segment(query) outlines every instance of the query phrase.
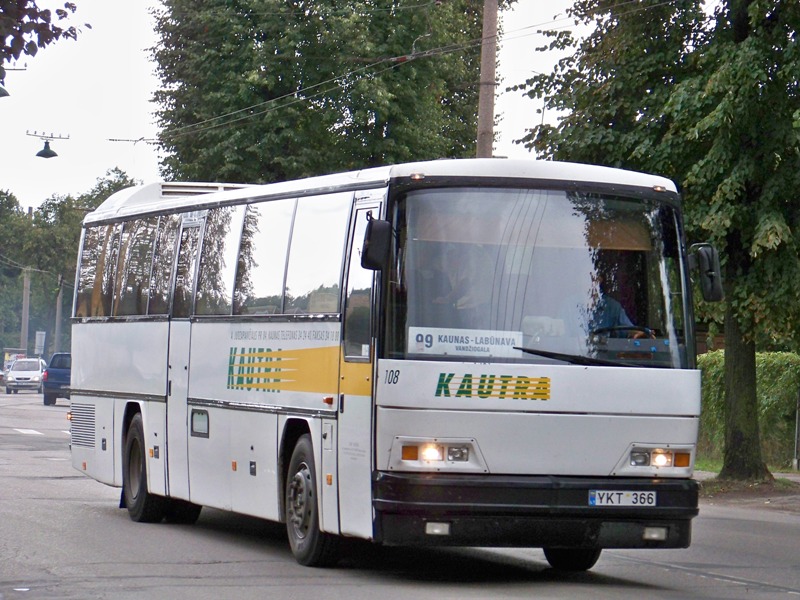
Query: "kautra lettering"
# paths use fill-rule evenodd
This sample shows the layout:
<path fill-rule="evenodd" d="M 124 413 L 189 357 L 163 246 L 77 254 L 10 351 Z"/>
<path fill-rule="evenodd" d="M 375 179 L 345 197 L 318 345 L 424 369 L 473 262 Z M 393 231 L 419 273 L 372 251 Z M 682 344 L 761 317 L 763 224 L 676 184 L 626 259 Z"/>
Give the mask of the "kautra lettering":
<path fill-rule="evenodd" d="M 489 398 L 546 401 L 550 399 L 551 387 L 550 377 L 541 377 L 537 378 L 521 376 L 486 374 L 474 375 L 469 373 L 459 376 L 454 373 L 440 373 L 438 378 L 435 397 L 449 397 L 470 398 L 477 397 L 483 399 Z"/>

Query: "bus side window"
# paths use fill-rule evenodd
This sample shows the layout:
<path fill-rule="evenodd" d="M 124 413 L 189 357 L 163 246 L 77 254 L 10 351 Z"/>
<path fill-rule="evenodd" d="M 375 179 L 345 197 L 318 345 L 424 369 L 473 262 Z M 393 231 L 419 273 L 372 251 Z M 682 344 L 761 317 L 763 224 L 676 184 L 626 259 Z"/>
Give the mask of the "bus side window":
<path fill-rule="evenodd" d="M 148 304 L 148 315 L 164 315 L 168 313 L 171 299 L 171 277 L 177 238 L 180 225 L 180 215 L 160 217 L 155 243 L 150 283 L 150 288 Z"/>
<path fill-rule="evenodd" d="M 179 318 L 187 318 L 191 315 L 193 307 L 193 300 L 200 233 L 201 228 L 198 224 L 182 228 L 179 251 L 176 268 L 172 312 L 172 317 Z"/>
<path fill-rule="evenodd" d="M 198 276 L 195 313 L 202 315 L 230 315 L 239 240 L 242 229 L 242 219 L 246 208 L 242 205 L 237 206 L 221 207 L 209 210 L 206 218 Z"/>
<path fill-rule="evenodd" d="M 114 316 L 146 315 L 146 309 L 148 286 L 158 218 L 152 218 L 129 221 L 124 224 L 114 303 Z"/>
<path fill-rule="evenodd" d="M 283 287 L 290 232 L 296 201 L 291 199 L 250 204 L 247 208 L 242 231 L 235 285 L 233 313 L 237 315 L 255 315 L 283 313 Z"/>
<path fill-rule="evenodd" d="M 103 239 L 102 249 L 99 255 L 91 303 L 90 316 L 99 317 L 111 316 L 112 303 L 115 277 L 117 266 L 121 228 L 121 224 L 104 226 L 106 230 Z"/>
<path fill-rule="evenodd" d="M 308 313 L 339 313 L 340 284 L 349 212 L 353 197 L 353 193 L 340 193 L 299 199 L 292 234 L 285 288 L 285 312 L 289 314 Z"/>
<path fill-rule="evenodd" d="M 83 233 L 83 241 L 80 259 L 76 296 L 74 316 L 80 318 L 90 317 L 92 313 L 92 302 L 95 287 L 98 283 L 97 269 L 107 227 L 99 226 L 86 228 Z"/>

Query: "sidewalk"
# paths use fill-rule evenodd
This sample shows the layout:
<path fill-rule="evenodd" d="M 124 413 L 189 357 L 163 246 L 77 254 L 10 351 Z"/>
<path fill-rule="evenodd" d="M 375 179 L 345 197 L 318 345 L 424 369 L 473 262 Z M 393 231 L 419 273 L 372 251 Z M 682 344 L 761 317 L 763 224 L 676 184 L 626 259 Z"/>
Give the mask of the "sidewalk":
<path fill-rule="evenodd" d="M 773 477 L 776 479 L 787 479 L 795 482 L 800 483 L 800 471 L 785 471 L 781 472 L 772 472 Z M 715 478 L 718 473 L 706 471 L 699 471 L 695 470 L 693 478 L 699 481 L 702 481 Z"/>

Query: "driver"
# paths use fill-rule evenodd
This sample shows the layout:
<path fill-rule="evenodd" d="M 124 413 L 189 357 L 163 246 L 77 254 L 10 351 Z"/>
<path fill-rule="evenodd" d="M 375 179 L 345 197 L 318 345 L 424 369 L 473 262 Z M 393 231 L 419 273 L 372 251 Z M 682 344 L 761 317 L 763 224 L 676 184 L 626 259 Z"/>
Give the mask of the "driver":
<path fill-rule="evenodd" d="M 589 332 L 594 332 L 606 330 L 614 337 L 624 337 L 641 338 L 649 336 L 654 338 L 654 333 L 647 328 L 637 328 L 627 314 L 619 301 L 608 294 L 603 276 L 599 274 L 597 276 L 599 293 L 591 312 L 591 317 L 589 321 Z"/>

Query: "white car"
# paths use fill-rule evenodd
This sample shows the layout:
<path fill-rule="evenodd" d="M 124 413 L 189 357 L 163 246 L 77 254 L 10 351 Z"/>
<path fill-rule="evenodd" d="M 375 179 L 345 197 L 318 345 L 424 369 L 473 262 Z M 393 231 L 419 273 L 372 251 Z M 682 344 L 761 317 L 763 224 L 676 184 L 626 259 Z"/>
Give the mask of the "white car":
<path fill-rule="evenodd" d="M 36 358 L 16 359 L 7 372 L 5 378 L 5 388 L 6 394 L 16 393 L 21 389 L 29 389 L 42 393 L 42 375 L 46 365 L 42 359 Z"/>

